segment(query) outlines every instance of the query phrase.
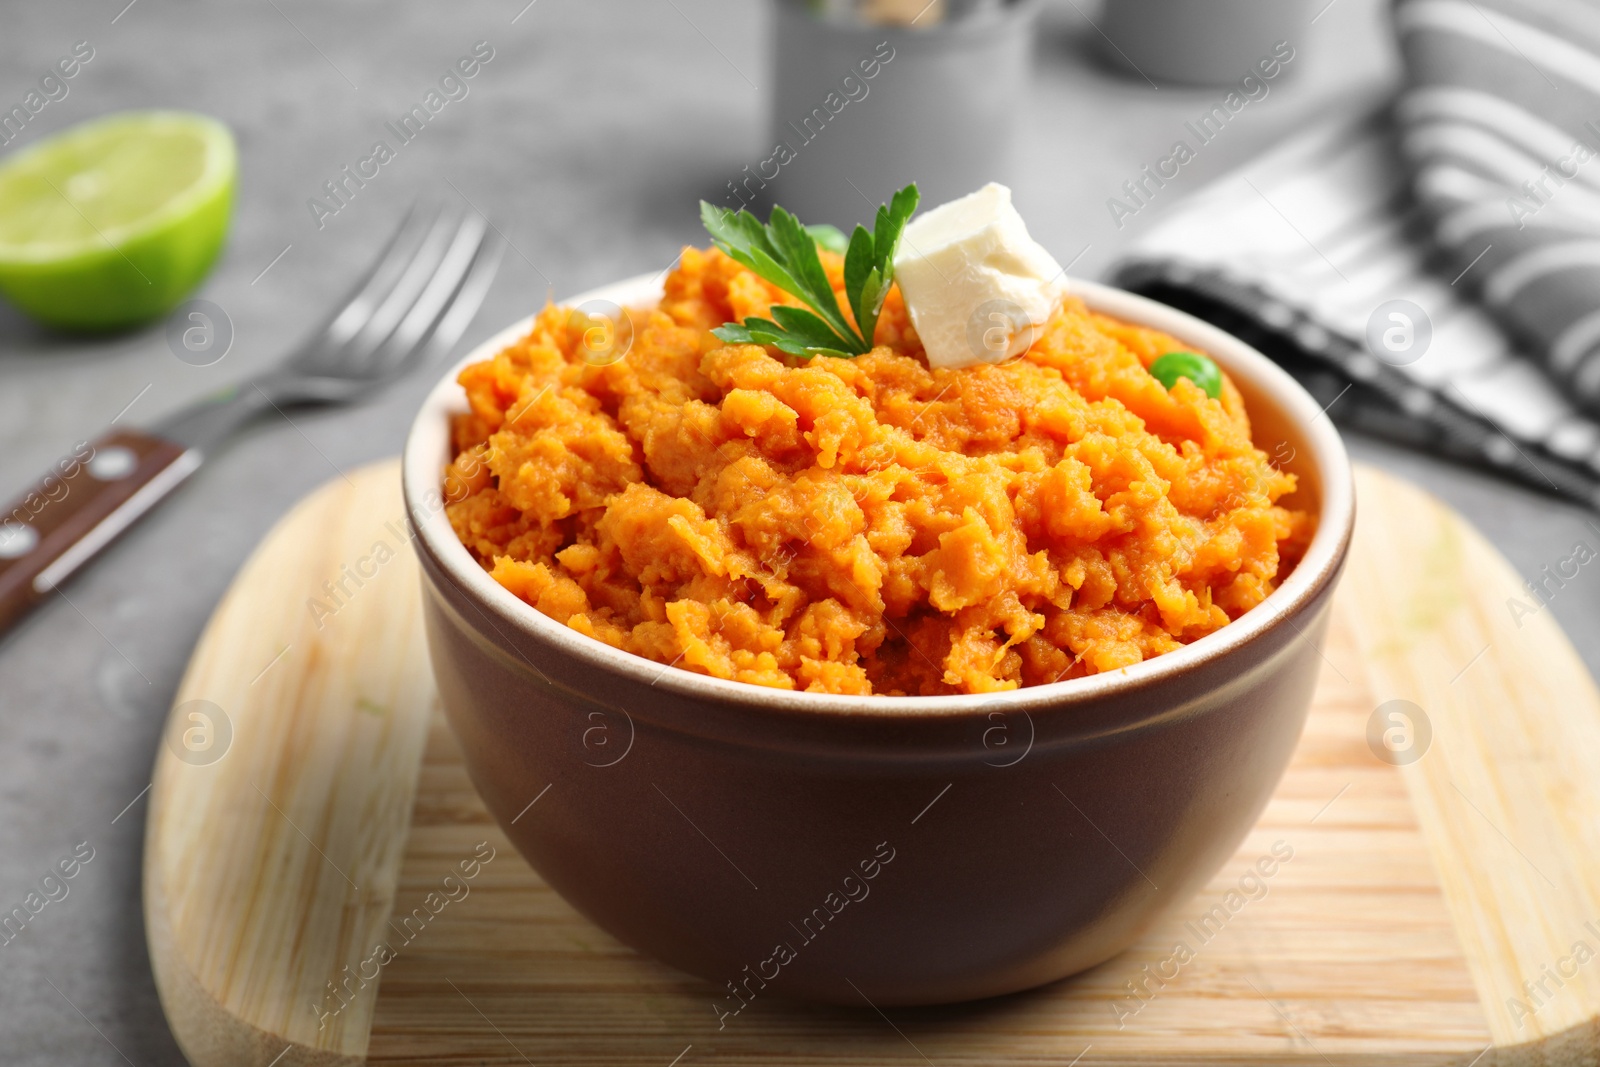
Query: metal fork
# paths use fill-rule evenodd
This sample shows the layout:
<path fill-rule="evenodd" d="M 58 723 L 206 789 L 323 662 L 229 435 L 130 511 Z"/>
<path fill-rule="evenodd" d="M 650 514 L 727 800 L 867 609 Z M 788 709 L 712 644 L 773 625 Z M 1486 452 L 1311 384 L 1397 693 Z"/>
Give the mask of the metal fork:
<path fill-rule="evenodd" d="M 312 405 L 337 405 L 360 400 L 454 344 L 474 317 L 498 269 L 504 248 L 485 219 L 474 211 L 455 219 L 441 211 L 412 209 L 350 295 L 325 322 L 271 371 L 187 407 L 147 430 L 116 428 L 59 461 L 51 472 L 0 515 L 0 633 L 6 629 L 184 481 L 237 430 L 265 413 Z"/>

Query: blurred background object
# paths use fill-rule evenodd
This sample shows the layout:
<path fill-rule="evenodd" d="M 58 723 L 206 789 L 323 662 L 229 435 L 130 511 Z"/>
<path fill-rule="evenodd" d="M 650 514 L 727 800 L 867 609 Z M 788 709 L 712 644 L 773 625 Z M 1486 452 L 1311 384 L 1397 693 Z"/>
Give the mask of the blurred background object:
<path fill-rule="evenodd" d="M 800 0 L 812 13 L 829 20 L 860 25 L 895 25 L 927 27 L 948 21 L 959 22 L 980 14 L 994 13 L 1013 0 Z"/>
<path fill-rule="evenodd" d="M 227 126 L 203 115 L 170 111 L 116 113 L 88 121 L 6 157 L 0 165 L 0 292 L 35 319 L 60 329 L 91 332 L 124 329 L 146 323 L 170 311 L 206 277 L 226 239 L 237 175 L 237 150 Z"/>
<path fill-rule="evenodd" d="M 1121 283 L 1200 314 L 1252 340 L 1298 376 L 1348 426 L 1495 471 L 1539 489 L 1600 509 L 1600 183 L 1593 162 L 1600 145 L 1600 13 L 1583 1 L 1398 0 L 1394 17 L 1407 65 L 1407 84 L 1392 107 L 1334 112 L 1274 151 L 1178 203 L 1141 240 L 1113 276 Z"/>
<path fill-rule="evenodd" d="M 716 202 L 724 206 L 782 204 L 808 223 L 830 223 L 844 228 L 866 219 L 897 189 L 916 181 L 928 206 L 969 193 L 990 180 L 1004 183 L 1013 176 L 1015 134 L 1031 79 L 1039 0 L 910 0 L 872 0 L 817 8 L 803 0 L 773 0 L 770 48 L 773 71 L 768 153 L 721 189 Z"/>
<path fill-rule="evenodd" d="M 1104 56 L 1112 64 L 1153 82 L 1192 85 L 1228 85 L 1253 74 L 1261 57 L 1271 55 L 1278 42 L 1287 42 L 1298 50 L 1305 46 L 1314 17 L 1313 0 L 1106 0 L 1100 27 L 1103 34 Z"/>

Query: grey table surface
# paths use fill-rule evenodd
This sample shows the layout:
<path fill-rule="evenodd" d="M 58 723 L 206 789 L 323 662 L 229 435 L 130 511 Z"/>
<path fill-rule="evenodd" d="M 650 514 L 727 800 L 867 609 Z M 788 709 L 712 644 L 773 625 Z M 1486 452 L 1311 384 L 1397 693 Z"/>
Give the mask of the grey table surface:
<path fill-rule="evenodd" d="M 0 306 L 0 494 L 19 492 L 59 456 L 118 417 L 137 425 L 266 366 L 321 315 L 414 198 L 466 199 L 495 218 L 514 248 L 459 352 L 544 301 L 670 263 L 681 244 L 703 240 L 694 205 L 765 154 L 766 6 L 751 0 L 478 0 L 454 3 L 282 0 L 206 4 L 174 0 L 0 2 L 0 104 L 9 109 L 73 42 L 89 40 L 95 57 L 15 145 L 107 110 L 154 105 L 196 109 L 224 118 L 239 136 L 243 171 L 230 246 L 200 294 L 227 309 L 237 336 L 224 360 L 200 369 L 174 359 L 159 328 L 92 343 L 45 335 Z M 183 1059 L 162 1018 L 146 955 L 139 886 L 145 790 L 166 708 L 200 629 L 235 571 L 268 526 L 302 495 L 341 470 L 394 454 L 432 373 L 424 370 L 358 409 L 262 423 L 206 466 L 184 490 L 0 644 L 0 911 L 19 903 L 56 860 L 86 841 L 95 853 L 69 890 L 0 951 L 0 1063 L 177 1065 Z M 1165 154 L 1184 120 L 1219 98 L 1216 90 L 1159 89 L 1108 72 L 1095 61 L 1094 3 L 1051 0 L 1041 20 L 1034 91 L 1019 104 L 1024 135 L 1016 198 L 1035 235 L 1064 261 L 1088 247 L 1074 273 L 1093 277 L 1176 195 L 1117 230 L 1104 202 L 1145 164 Z M 1382 0 L 1333 0 L 1318 18 L 1298 69 L 1182 173 L 1190 189 L 1270 146 L 1311 119 L 1387 91 L 1398 65 Z M 1585 513 L 1446 464 L 1354 437 L 1355 454 L 1426 485 L 1475 521 L 1525 575 L 1568 555 L 1577 540 L 1597 540 Z M 495 57 L 456 101 L 320 231 L 305 203 L 342 164 L 351 163 L 460 56 L 482 39 Z M 1592 668 L 1600 668 L 1600 598 L 1587 572 L 1552 605 Z"/>

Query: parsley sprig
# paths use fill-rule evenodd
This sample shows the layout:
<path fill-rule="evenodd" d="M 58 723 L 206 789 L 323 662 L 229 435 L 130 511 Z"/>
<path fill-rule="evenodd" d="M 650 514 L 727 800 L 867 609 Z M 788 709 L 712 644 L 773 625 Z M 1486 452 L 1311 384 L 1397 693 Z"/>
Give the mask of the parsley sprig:
<path fill-rule="evenodd" d="M 774 304 L 770 319 L 753 317 L 712 330 L 723 342 L 771 345 L 791 355 L 807 358 L 822 355 L 845 358 L 870 352 L 877 322 L 893 279 L 893 260 L 906 225 L 921 199 L 915 183 L 897 192 L 888 205 L 879 206 L 872 232 L 858 224 L 844 248 L 845 295 L 856 325 L 846 320 L 816 252 L 819 243 L 836 250 L 843 236 L 831 227 L 806 227 L 784 208 L 775 206 L 765 226 L 754 215 L 701 202 L 701 218 L 715 245 L 731 258 L 803 302 L 811 309 Z"/>

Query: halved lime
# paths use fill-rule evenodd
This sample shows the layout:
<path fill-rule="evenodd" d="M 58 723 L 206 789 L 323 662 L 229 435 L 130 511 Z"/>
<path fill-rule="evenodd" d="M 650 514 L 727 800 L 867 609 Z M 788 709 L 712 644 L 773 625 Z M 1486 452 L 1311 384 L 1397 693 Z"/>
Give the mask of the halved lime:
<path fill-rule="evenodd" d="M 42 322 L 70 330 L 110 330 L 158 318 L 181 301 L 207 273 L 225 240 L 237 173 L 237 151 L 230 131 L 217 120 L 180 111 L 120 112 L 72 127 L 0 162 L 0 291 L 22 310 Z"/>

